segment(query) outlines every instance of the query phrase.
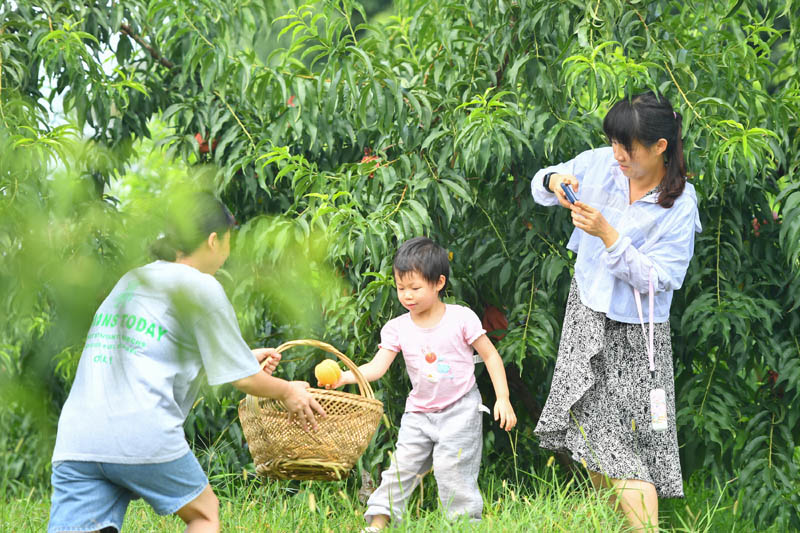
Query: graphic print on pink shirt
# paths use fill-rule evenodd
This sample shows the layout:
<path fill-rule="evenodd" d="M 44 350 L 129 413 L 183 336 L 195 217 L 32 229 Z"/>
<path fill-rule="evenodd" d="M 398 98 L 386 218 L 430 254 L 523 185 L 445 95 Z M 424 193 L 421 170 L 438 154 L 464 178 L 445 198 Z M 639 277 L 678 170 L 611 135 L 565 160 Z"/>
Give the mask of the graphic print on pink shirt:
<path fill-rule="evenodd" d="M 423 377 L 432 383 L 436 383 L 443 379 L 447 378 L 451 379 L 453 378 L 450 374 L 450 366 L 442 359 L 437 356 L 435 351 L 428 345 L 425 346 L 421 352 L 425 354 L 425 362 L 422 366 L 421 373 L 422 377 Z"/>
<path fill-rule="evenodd" d="M 445 313 L 439 323 L 430 328 L 419 328 L 407 313 L 389 321 L 381 331 L 381 348 L 402 353 L 412 385 L 406 404 L 406 412 L 428 412 L 442 409 L 455 402 L 468 392 L 475 383 L 472 343 L 485 332 L 477 315 L 468 308 L 459 305 L 447 304 Z"/>

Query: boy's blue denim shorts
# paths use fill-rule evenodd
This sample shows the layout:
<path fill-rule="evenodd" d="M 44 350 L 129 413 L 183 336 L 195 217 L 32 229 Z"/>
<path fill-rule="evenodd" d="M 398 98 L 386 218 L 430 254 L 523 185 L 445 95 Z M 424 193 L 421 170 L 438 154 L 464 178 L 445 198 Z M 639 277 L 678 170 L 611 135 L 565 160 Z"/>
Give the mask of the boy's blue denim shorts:
<path fill-rule="evenodd" d="M 62 461 L 53 463 L 51 480 L 53 487 L 48 533 L 93 531 L 111 527 L 121 532 L 124 516 L 131 499 L 143 498 L 160 515 L 173 514 L 200 495 L 208 484 L 208 480 L 194 454 L 190 451 L 178 459 L 164 463 L 146 464 L 127 464 L 77 461 Z"/>

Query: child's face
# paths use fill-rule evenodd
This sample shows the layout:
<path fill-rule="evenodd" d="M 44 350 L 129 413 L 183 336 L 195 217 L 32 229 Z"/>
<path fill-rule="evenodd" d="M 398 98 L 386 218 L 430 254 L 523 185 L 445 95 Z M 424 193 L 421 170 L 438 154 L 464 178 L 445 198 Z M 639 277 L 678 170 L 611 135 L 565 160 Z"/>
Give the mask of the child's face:
<path fill-rule="evenodd" d="M 437 283 L 431 283 L 421 276 L 418 272 L 413 271 L 399 275 L 395 272 L 395 279 L 397 290 L 397 295 L 401 304 L 414 315 L 424 313 L 431 309 L 439 300 L 439 291 L 443 288 L 446 281 L 445 277 L 441 276 Z"/>
<path fill-rule="evenodd" d="M 225 262 L 229 256 L 230 252 L 231 231 L 229 230 L 221 235 L 217 234 L 217 237 L 214 241 L 214 247 L 209 246 L 210 255 L 209 260 L 209 268 L 212 272 L 208 272 L 213 275 Z"/>

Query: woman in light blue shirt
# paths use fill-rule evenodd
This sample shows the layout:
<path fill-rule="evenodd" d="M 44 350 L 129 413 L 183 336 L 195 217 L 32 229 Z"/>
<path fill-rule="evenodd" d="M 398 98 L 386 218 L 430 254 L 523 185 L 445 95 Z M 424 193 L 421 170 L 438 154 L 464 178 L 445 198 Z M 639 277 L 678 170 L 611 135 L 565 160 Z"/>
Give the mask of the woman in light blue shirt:
<path fill-rule="evenodd" d="M 630 524 L 638 531 L 658 526 L 658 497 L 683 497 L 675 422 L 673 365 L 668 318 L 673 291 L 681 287 L 693 252 L 695 233 L 701 231 L 694 188 L 687 182 L 681 135 L 682 118 L 664 97 L 648 92 L 617 102 L 604 118 L 603 129 L 612 146 L 586 151 L 570 161 L 539 170 L 532 179 L 532 193 L 537 204 L 569 208 L 575 228 L 567 245 L 577 256 L 550 393 L 536 429 L 542 447 L 567 451 L 588 469 L 594 486 L 611 486 Z M 651 390 L 664 389 L 666 401 L 666 430 L 659 430 L 664 422 L 651 426 Z M 650 334 L 652 350 L 648 351 L 647 321 L 651 323 Z M 572 204 L 562 184 L 578 199 Z M 637 292 L 642 301 L 641 321 L 637 303 Z"/>

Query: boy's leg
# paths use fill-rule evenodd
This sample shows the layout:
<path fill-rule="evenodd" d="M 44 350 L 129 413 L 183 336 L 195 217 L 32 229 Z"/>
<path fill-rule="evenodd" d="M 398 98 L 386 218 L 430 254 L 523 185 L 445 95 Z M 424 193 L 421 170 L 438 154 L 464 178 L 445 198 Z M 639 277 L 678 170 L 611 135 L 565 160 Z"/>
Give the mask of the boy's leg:
<path fill-rule="evenodd" d="M 178 510 L 176 514 L 187 524 L 186 533 L 216 533 L 220 531 L 219 510 L 219 502 L 210 485 L 207 485 L 201 494 L 196 498 Z"/>
<path fill-rule="evenodd" d="M 51 508 L 48 529 L 49 533 L 71 532 L 116 531 L 120 530 L 129 502 L 135 497 L 130 491 L 106 479 L 97 463 L 77 461 L 65 461 L 53 463 L 51 479 L 53 489 L 51 501 Z"/>
<path fill-rule="evenodd" d="M 381 484 L 369 498 L 365 518 L 370 525 L 377 527 L 384 527 L 389 518 L 398 519 L 402 516 L 407 501 L 414 489 L 432 466 L 431 456 L 432 442 L 429 435 L 430 427 L 427 416 L 422 413 L 405 413 L 402 418 L 395 451 L 389 468 L 383 472 Z"/>
<path fill-rule="evenodd" d="M 433 466 L 439 492 L 440 501 L 447 516 L 452 517 L 464 514 L 475 520 L 480 520 L 482 512 L 483 502 L 477 481 L 482 453 L 482 416 L 480 395 L 476 387 L 451 406 L 436 414 L 438 431 L 438 436 L 433 452 Z"/>
<path fill-rule="evenodd" d="M 110 480 L 128 489 L 133 493 L 142 498 L 160 515 L 176 514 L 188 524 L 187 531 L 219 531 L 218 501 L 201 466 L 190 450 L 180 458 L 163 463 L 145 464 L 122 464 L 102 463 L 101 468 Z"/>

